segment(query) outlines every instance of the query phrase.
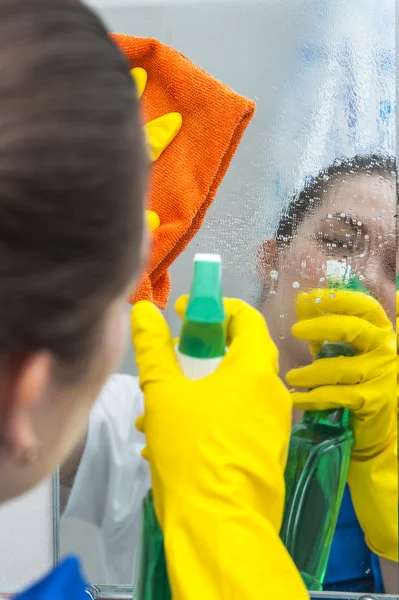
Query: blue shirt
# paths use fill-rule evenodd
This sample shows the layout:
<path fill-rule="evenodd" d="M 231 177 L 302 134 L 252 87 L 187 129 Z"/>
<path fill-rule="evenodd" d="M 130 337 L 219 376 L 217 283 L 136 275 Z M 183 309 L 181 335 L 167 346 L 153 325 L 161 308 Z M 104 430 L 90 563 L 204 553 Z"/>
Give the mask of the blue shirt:
<path fill-rule="evenodd" d="M 37 583 L 14 598 L 14 600 L 90 600 L 86 592 L 88 585 L 83 576 L 80 569 L 80 563 L 76 558 L 72 557 L 66 559 L 62 562 L 45 577 Z"/>
<path fill-rule="evenodd" d="M 336 591 L 373 593 L 384 593 L 383 581 L 378 557 L 370 551 L 365 542 L 364 535 L 356 516 L 350 494 L 349 487 L 346 485 L 330 555 L 323 590 L 328 591 Z"/>

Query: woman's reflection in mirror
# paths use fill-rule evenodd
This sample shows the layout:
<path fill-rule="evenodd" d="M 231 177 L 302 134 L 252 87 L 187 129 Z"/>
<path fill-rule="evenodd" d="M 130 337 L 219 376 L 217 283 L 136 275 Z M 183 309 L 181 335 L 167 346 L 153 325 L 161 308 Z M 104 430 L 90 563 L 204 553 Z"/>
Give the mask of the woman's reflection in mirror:
<path fill-rule="evenodd" d="M 323 276 L 323 266 L 328 258 L 346 259 L 364 276 L 368 288 L 380 300 L 390 317 L 394 319 L 395 275 L 395 249 L 396 163 L 393 157 L 373 155 L 337 161 L 307 184 L 292 200 L 281 218 L 275 238 L 263 243 L 258 266 L 265 282 L 266 298 L 263 310 L 273 337 L 280 350 L 280 374 L 283 380 L 288 370 L 311 362 L 312 358 L 306 344 L 292 338 L 289 332 L 295 321 L 295 297 L 299 291 L 320 287 Z M 100 530 L 103 542 L 108 583 L 130 584 L 133 577 L 132 567 L 139 542 L 141 527 L 141 503 L 150 483 L 148 467 L 140 454 L 144 441 L 143 436 L 132 426 L 142 410 L 142 396 L 136 377 L 116 374 L 109 379 L 92 412 L 88 431 L 68 463 L 61 469 L 61 480 L 67 499 L 64 515 L 89 521 Z M 392 565 L 372 554 L 366 545 L 347 488 L 345 495 L 327 574 L 325 590 L 379 592 L 398 588 L 391 573 Z"/>
<path fill-rule="evenodd" d="M 331 166 L 321 172 L 291 199 L 287 209 L 282 213 L 275 237 L 263 244 L 259 259 L 259 268 L 265 282 L 263 311 L 273 338 L 279 348 L 280 364 L 280 375 L 284 379 L 288 371 L 313 362 L 308 343 L 290 336 L 291 327 L 297 321 L 295 301 L 298 292 L 325 286 L 325 269 L 327 259 L 345 260 L 363 280 L 368 289 L 381 303 L 393 324 L 395 319 L 395 283 L 396 261 L 395 216 L 397 197 L 396 160 L 391 156 L 370 155 L 335 161 Z M 345 492 L 325 580 L 324 590 L 338 591 L 383 592 L 398 592 L 397 564 L 375 556 L 367 547 L 352 504 L 348 485 Z M 294 409 L 294 422 L 301 418 L 302 412 Z M 337 395 L 341 391 L 337 385 Z"/>

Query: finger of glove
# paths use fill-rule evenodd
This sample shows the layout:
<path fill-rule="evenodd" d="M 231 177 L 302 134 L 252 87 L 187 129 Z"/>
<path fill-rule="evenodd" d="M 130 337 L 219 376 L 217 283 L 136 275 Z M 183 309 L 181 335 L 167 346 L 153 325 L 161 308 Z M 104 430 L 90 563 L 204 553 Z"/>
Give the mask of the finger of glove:
<path fill-rule="evenodd" d="M 135 422 L 135 426 L 137 430 L 144 434 L 145 432 L 145 415 L 143 414 L 138 417 L 137 418 Z"/>
<path fill-rule="evenodd" d="M 391 339 L 392 332 L 389 330 L 382 329 L 361 318 L 355 316 L 339 315 L 328 315 L 306 320 L 300 321 L 292 326 L 292 334 L 297 338 L 315 344 L 325 341 L 334 342 L 346 342 L 352 344 L 358 352 L 367 352 L 381 346 Z"/>
<path fill-rule="evenodd" d="M 339 408 L 347 408 L 357 413 L 357 417 L 362 419 L 369 418 L 378 411 L 381 406 L 391 403 L 391 387 L 394 392 L 394 387 L 385 381 L 385 385 L 378 378 L 372 381 L 359 385 L 346 385 L 340 386 L 338 390 L 336 386 L 323 386 L 312 389 L 305 392 L 292 392 L 292 400 L 295 407 L 304 410 L 323 410 Z M 385 389 L 386 399 L 381 403 L 381 397 L 380 390 Z M 385 379 L 386 375 L 381 376 Z"/>
<path fill-rule="evenodd" d="M 147 225 L 150 231 L 151 232 L 155 231 L 160 225 L 160 221 L 159 216 L 155 212 L 150 210 L 146 210 L 145 212 L 147 223 Z"/>
<path fill-rule="evenodd" d="M 175 310 L 178 315 L 181 319 L 183 319 L 186 311 L 189 298 L 189 294 L 186 294 L 181 296 L 176 300 L 175 305 Z"/>
<path fill-rule="evenodd" d="M 225 305 L 226 313 L 228 316 L 227 326 L 228 330 L 228 338 L 231 342 L 223 364 L 228 366 L 233 364 L 239 368 L 241 366 L 245 370 L 251 365 L 258 363 L 260 358 L 264 361 L 264 367 L 268 363 L 274 372 L 278 372 L 278 353 L 275 345 L 271 338 L 264 318 L 258 311 L 241 300 L 231 299 L 225 299 Z"/>
<path fill-rule="evenodd" d="M 302 388 L 313 388 L 321 386 L 354 385 L 363 383 L 375 379 L 388 370 L 393 359 L 390 353 L 384 351 L 379 348 L 364 355 L 359 355 L 352 357 L 342 357 L 320 359 L 309 365 L 289 371 L 286 376 L 287 383 L 291 386 Z M 335 390 L 338 395 L 340 390 Z"/>
<path fill-rule="evenodd" d="M 143 127 L 146 134 L 149 145 L 150 153 L 150 159 L 154 162 L 159 158 L 162 153 L 171 143 L 180 131 L 182 124 L 182 116 L 178 113 L 168 113 L 149 122 Z"/>
<path fill-rule="evenodd" d="M 143 448 L 141 452 L 141 456 L 147 461 L 149 461 L 149 454 L 147 446 Z"/>
<path fill-rule="evenodd" d="M 146 71 L 142 68 L 138 67 L 131 69 L 130 73 L 134 80 L 136 85 L 137 95 L 140 100 L 144 92 L 147 82 L 147 75 Z"/>
<path fill-rule="evenodd" d="M 152 303 L 145 301 L 141 301 L 134 305 L 131 314 L 132 338 L 139 370 L 140 382 L 142 389 L 149 383 L 167 378 L 173 376 L 179 377 L 181 374 L 176 358 L 173 341 L 168 325 L 158 309 Z"/>
<path fill-rule="evenodd" d="M 356 411 L 361 409 L 364 404 L 364 399 L 358 393 L 358 386 L 345 386 L 338 391 L 336 387 L 327 385 L 309 390 L 305 392 L 295 392 L 291 393 L 293 406 L 301 410 L 323 410 L 343 408 L 347 408 Z"/>
<path fill-rule="evenodd" d="M 296 307 L 299 320 L 305 320 L 328 313 L 353 316 L 359 317 L 367 321 L 380 328 L 391 328 L 391 324 L 381 304 L 374 298 L 363 293 L 343 290 L 321 289 L 318 289 L 300 294 L 297 299 Z"/>

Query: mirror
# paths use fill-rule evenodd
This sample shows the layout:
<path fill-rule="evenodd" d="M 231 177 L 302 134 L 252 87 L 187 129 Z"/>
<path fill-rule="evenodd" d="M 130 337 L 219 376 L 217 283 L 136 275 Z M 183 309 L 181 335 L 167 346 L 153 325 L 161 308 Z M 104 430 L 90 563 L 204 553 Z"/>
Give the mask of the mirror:
<path fill-rule="evenodd" d="M 91 3 L 97 6 L 112 31 L 157 39 L 179 50 L 199 66 L 257 104 L 257 110 L 199 233 L 171 267 L 172 293 L 165 313 L 175 335 L 180 323 L 173 310 L 174 300 L 189 289 L 194 252 L 218 252 L 223 258 L 225 296 L 239 296 L 263 311 L 280 352 L 280 374 L 283 379 L 288 371 L 313 362 L 308 343 L 292 337 L 291 328 L 296 321 L 295 302 L 299 292 L 325 286 L 327 260 L 344 261 L 378 300 L 393 323 L 395 318 L 395 214 L 397 197 L 395 152 L 395 33 L 393 0 L 314 0 L 299 2 L 271 0 L 246 3 L 242 0 L 159 4 L 110 2 Z M 73 551 L 83 556 L 86 572 L 95 586 L 131 586 L 141 526 L 141 502 L 150 485 L 148 467 L 139 455 L 144 441 L 132 425 L 142 408 L 133 353 L 130 347 L 120 371 L 109 380 L 93 410 L 87 436 L 61 473 L 60 555 Z M 336 593 L 370 594 L 397 593 L 397 566 L 369 551 L 354 507 L 349 486 L 343 482 L 343 497 L 323 588 L 315 597 L 334 598 Z M 301 415 L 295 410 L 294 423 Z"/>

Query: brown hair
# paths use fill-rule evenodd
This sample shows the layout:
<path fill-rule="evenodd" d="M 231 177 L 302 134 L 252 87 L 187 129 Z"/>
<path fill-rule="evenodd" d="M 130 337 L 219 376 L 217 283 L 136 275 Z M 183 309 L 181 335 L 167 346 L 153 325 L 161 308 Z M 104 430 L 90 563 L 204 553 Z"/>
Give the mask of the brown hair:
<path fill-rule="evenodd" d="M 397 169 L 395 157 L 388 155 L 373 154 L 371 155 L 357 155 L 351 158 L 336 159 L 330 166 L 322 170 L 303 187 L 299 192 L 289 199 L 288 207 L 284 209 L 280 216 L 276 234 L 276 239 L 280 246 L 285 247 L 291 243 L 298 228 L 311 214 L 315 210 L 321 206 L 330 188 L 334 186 L 338 180 L 345 180 L 365 173 L 378 175 L 385 178 L 392 177 L 397 181 Z"/>
<path fill-rule="evenodd" d="M 140 266 L 140 250 L 143 233 L 143 205 L 147 173 L 147 162 L 137 100 L 127 63 L 109 37 L 100 19 L 79 0 L 0 0 L 0 355 L 43 349 L 50 351 L 61 363 L 74 363 L 89 353 L 93 346 L 103 316 L 110 302 L 121 293 Z"/>

